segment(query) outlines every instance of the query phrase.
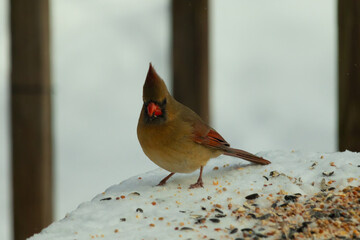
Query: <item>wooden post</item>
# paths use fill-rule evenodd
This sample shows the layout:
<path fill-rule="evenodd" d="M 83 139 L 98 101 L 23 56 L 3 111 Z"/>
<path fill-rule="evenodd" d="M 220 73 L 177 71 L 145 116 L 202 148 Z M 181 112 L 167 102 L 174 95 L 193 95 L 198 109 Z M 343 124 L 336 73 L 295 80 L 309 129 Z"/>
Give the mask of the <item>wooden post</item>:
<path fill-rule="evenodd" d="M 348 150 L 360 152 L 360 44 L 360 2 L 357 0 L 338 0 L 338 83 L 339 109 L 338 128 L 339 140 L 338 144 L 341 151 Z"/>
<path fill-rule="evenodd" d="M 201 116 L 205 121 L 209 121 L 209 80 L 208 65 L 209 61 L 208 44 L 208 13 L 209 9 L 207 0 L 172 0 L 172 51 L 173 81 L 174 97 L 179 101 L 189 107 Z"/>
<path fill-rule="evenodd" d="M 52 151 L 50 81 L 49 24 L 49 5 L 48 0 L 10 0 L 11 32 L 11 112 L 12 158 L 13 205 L 14 240 L 23 240 L 38 232 L 52 222 Z"/>

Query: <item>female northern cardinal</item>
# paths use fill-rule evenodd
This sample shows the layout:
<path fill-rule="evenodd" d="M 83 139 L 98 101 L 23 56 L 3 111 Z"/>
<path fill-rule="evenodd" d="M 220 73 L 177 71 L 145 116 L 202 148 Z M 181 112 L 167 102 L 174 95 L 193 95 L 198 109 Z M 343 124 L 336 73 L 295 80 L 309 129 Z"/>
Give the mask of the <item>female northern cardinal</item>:
<path fill-rule="evenodd" d="M 143 104 L 137 128 L 137 133 L 139 141 L 144 152 L 154 163 L 171 173 L 159 182 L 159 186 L 164 185 L 169 178 L 176 173 L 190 173 L 200 168 L 200 174 L 196 183 L 189 186 L 192 188 L 203 187 L 202 174 L 203 168 L 210 158 L 215 158 L 222 154 L 240 158 L 255 163 L 265 165 L 271 162 L 242 150 L 231 148 L 221 135 L 208 125 L 194 112 L 184 105 L 178 102 L 170 95 L 164 82 L 157 74 L 151 64 L 149 68 L 143 89 Z"/>

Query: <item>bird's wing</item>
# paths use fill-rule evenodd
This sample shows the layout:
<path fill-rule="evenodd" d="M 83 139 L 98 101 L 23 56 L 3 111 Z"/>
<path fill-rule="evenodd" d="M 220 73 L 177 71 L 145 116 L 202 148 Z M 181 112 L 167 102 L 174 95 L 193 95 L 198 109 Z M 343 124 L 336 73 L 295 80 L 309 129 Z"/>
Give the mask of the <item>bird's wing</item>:
<path fill-rule="evenodd" d="M 206 146 L 209 147 L 217 149 L 223 149 L 230 146 L 230 144 L 215 130 L 206 125 L 207 124 L 197 122 L 197 123 L 193 124 L 193 134 L 192 138 L 195 142 Z"/>
<path fill-rule="evenodd" d="M 215 130 L 210 127 L 201 121 L 196 121 L 193 125 L 193 134 L 192 139 L 197 143 L 205 146 L 211 148 L 224 151 L 223 154 L 231 156 L 236 157 L 252 162 L 263 165 L 270 164 L 270 161 L 267 160 L 245 151 L 239 149 L 231 148 L 229 143 Z"/>

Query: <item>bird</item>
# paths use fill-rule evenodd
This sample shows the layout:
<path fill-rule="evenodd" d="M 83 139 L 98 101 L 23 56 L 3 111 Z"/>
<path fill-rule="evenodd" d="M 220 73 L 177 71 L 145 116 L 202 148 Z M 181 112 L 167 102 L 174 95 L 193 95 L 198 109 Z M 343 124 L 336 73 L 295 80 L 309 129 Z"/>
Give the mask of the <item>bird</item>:
<path fill-rule="evenodd" d="M 270 161 L 239 149 L 231 148 L 229 143 L 214 129 L 204 122 L 199 115 L 186 106 L 174 99 L 169 92 L 164 82 L 150 63 L 143 88 L 143 104 L 137 126 L 137 137 L 144 153 L 150 160 L 160 167 L 171 173 L 161 180 L 157 186 L 162 186 L 166 184 L 167 180 L 176 173 L 191 173 L 200 168 L 200 173 L 197 182 L 189 186 L 190 189 L 204 187 L 202 178 L 203 168 L 211 158 L 215 158 L 223 154 L 226 155 L 243 159 L 257 164 L 266 165 L 271 163 Z"/>

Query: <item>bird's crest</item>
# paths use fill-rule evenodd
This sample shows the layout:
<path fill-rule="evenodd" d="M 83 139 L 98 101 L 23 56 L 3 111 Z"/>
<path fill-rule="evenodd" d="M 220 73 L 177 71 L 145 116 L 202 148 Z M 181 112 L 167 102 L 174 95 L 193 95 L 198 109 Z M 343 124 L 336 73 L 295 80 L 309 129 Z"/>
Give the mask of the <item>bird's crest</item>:
<path fill-rule="evenodd" d="M 156 72 L 151 63 L 150 62 L 149 68 L 143 88 L 143 98 L 144 102 L 152 101 L 161 102 L 166 98 L 168 94 L 169 94 L 166 86 L 164 82 Z"/>

